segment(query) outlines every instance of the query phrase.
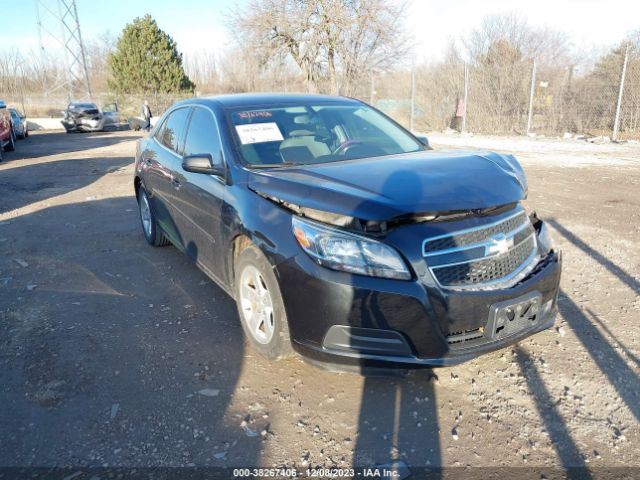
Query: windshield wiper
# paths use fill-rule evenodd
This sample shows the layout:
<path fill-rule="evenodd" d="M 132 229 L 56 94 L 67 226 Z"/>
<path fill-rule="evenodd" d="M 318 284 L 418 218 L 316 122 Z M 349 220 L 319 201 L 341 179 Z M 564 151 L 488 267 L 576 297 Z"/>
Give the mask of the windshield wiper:
<path fill-rule="evenodd" d="M 274 168 L 288 167 L 295 166 L 300 166 L 304 164 L 298 164 L 300 163 L 291 162 L 281 162 L 283 163 L 265 164 L 247 164 L 246 167 L 251 169 Z"/>

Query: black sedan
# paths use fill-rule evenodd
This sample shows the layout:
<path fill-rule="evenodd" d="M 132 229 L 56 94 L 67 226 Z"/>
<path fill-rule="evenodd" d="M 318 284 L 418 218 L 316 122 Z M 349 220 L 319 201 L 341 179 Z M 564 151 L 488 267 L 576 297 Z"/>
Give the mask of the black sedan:
<path fill-rule="evenodd" d="M 487 152 L 438 152 L 377 110 L 355 99 L 305 95 L 233 95 L 189 100 L 172 105 L 150 134 L 138 142 L 134 182 L 145 239 L 154 246 L 173 244 L 236 300 L 243 329 L 252 346 L 267 357 L 279 358 L 295 350 L 317 361 L 365 366 L 445 365 L 460 362 L 502 347 L 553 325 L 562 262 L 544 223 L 520 205 L 528 190 L 525 174 L 513 156 Z"/>

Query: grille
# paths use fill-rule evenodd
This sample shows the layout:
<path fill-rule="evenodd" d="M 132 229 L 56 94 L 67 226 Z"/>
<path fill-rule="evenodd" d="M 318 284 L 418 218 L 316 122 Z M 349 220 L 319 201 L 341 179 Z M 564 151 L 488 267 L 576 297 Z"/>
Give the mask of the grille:
<path fill-rule="evenodd" d="M 534 237 L 531 235 L 526 240 L 517 245 L 507 252 L 503 254 L 477 261 L 435 268 L 434 267 L 433 271 L 439 283 L 444 286 L 455 286 L 478 285 L 500 279 L 509 275 L 518 270 L 531 255 L 535 245 Z"/>
<path fill-rule="evenodd" d="M 506 234 L 521 226 L 528 220 L 524 211 L 502 222 L 485 227 L 481 227 L 471 231 L 426 241 L 424 245 L 424 250 L 425 254 L 442 250 L 466 246 L 480 243 L 488 241 L 491 237 L 497 234 Z"/>
<path fill-rule="evenodd" d="M 483 338 L 483 329 L 479 328 L 457 332 L 452 333 L 446 336 L 447 342 L 450 346 L 450 349 L 454 349 L 463 347 L 467 347 L 468 342 L 472 342 L 481 338 Z"/>

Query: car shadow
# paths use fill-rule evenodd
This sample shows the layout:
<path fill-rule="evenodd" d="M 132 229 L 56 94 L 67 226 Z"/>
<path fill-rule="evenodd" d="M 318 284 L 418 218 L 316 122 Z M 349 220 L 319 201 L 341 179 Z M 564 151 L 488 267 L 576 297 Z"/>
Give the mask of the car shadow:
<path fill-rule="evenodd" d="M 516 360 L 528 386 L 531 397 L 534 401 L 540 417 L 543 421 L 551 441 L 568 478 L 590 479 L 592 476 L 587 465 L 569 431 L 566 424 L 556 406 L 556 402 L 548 391 L 540 374 L 529 354 L 521 346 L 517 346 L 513 349 L 516 353 Z"/>
<path fill-rule="evenodd" d="M 437 377 L 431 369 L 401 370 L 401 366 L 382 368 L 363 359 L 359 361 L 356 370 L 365 377 L 359 412 L 357 441 L 354 449 L 353 464 L 358 468 L 383 468 L 381 475 L 400 480 L 414 475 L 412 468 L 419 469 L 421 478 L 440 479 L 442 472 L 442 461 L 437 403 L 434 381 Z M 389 329 L 386 314 L 398 316 L 392 312 L 401 306 L 381 300 L 377 294 L 372 294 L 353 311 L 349 320 L 359 327 Z M 394 172 L 385 182 L 381 193 L 392 199 L 399 188 L 413 193 L 417 205 L 423 193 L 423 186 L 413 171 Z M 419 321 L 416 317 L 422 315 L 421 309 L 407 309 L 405 304 L 404 325 L 414 325 Z M 356 337 L 351 337 L 356 341 L 351 345 L 357 352 L 361 347 L 357 343 Z"/>
<path fill-rule="evenodd" d="M 558 303 L 559 309 L 563 317 L 570 326 L 573 332 L 591 357 L 594 362 L 612 385 L 636 419 L 640 421 L 640 377 L 625 361 L 621 356 L 599 331 L 582 310 L 565 292 L 561 290 Z M 597 323 L 601 323 L 599 318 Z"/>
<path fill-rule="evenodd" d="M 412 467 L 418 467 L 422 478 L 435 479 L 441 478 L 442 463 L 437 402 L 434 386 L 435 375 L 431 370 L 423 369 L 404 375 L 399 373 L 395 376 L 373 376 L 371 372 L 366 376 L 362 393 L 358 422 L 358 431 L 352 464 L 358 468 L 377 468 L 384 469 L 382 476 L 386 475 L 390 478 L 404 479 L 413 474 Z"/>
<path fill-rule="evenodd" d="M 549 219 L 545 221 L 567 239 L 571 243 L 603 266 L 635 292 L 640 292 L 640 282 L 608 258 L 590 246 L 575 234 L 561 224 L 555 219 Z"/>
<path fill-rule="evenodd" d="M 30 132 L 29 138 L 17 142 L 15 151 L 3 153 L 3 164 L 15 160 L 36 158 L 51 155 L 55 155 L 111 146 L 139 138 L 140 134 L 136 134 L 126 130 L 112 130 L 112 131 L 88 133 L 76 133 L 68 134 L 63 131 L 50 131 L 42 132 L 38 131 Z"/>
<path fill-rule="evenodd" d="M 606 324 L 589 308 L 585 308 L 585 310 L 588 314 L 591 320 L 599 325 L 605 332 L 617 345 L 625 354 L 636 366 L 638 368 L 640 368 L 640 357 L 629 349 L 617 336 L 613 334 Z"/>
<path fill-rule="evenodd" d="M 62 160 L 18 166 L 1 170 L 0 183 L 1 198 L 0 205 L 0 214 L 24 207 L 33 203 L 68 193 L 87 186 L 95 182 L 105 175 L 133 163 L 132 157 L 110 157 L 108 158 L 87 158 Z"/>
<path fill-rule="evenodd" d="M 11 278 L 0 289 L 0 417 L 3 433 L 0 443 L 0 465 L 79 467 L 134 467 L 233 466 L 258 465 L 262 437 L 248 438 L 237 422 L 226 417 L 244 360 L 245 347 L 234 301 L 199 271 L 187 257 L 173 248 L 152 248 L 143 239 L 135 198 L 125 197 L 57 206 L 14 218 L 10 225 L 0 225 L 2 236 L 12 241 L 0 242 L 0 270 Z"/>
<path fill-rule="evenodd" d="M 636 419 L 640 420 L 640 378 L 616 350 L 607 340 L 585 313 L 565 292 L 561 291 L 559 301 L 559 309 L 577 337 L 598 367 L 614 387 Z M 609 259 L 593 248 L 555 219 L 549 219 L 548 223 L 574 245 L 603 266 L 612 274 L 635 292 L 640 291 L 640 282 Z M 626 349 L 611 333 L 604 323 L 591 310 L 585 309 L 596 323 L 597 323 L 621 346 L 623 351 Z M 634 355 L 627 355 L 634 363 L 638 364 L 638 358 Z"/>

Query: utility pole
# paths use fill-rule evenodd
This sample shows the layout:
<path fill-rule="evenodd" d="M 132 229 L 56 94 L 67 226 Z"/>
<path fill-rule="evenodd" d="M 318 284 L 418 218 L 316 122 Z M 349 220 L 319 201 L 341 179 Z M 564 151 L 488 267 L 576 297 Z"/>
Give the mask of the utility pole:
<path fill-rule="evenodd" d="M 623 95 L 626 72 L 628 60 L 629 44 L 626 45 L 625 53 L 622 70 L 619 87 L 618 98 L 617 100 L 616 111 L 613 129 L 612 138 L 613 141 L 617 141 L 619 128 L 621 107 Z"/>
<path fill-rule="evenodd" d="M 464 86 L 463 101 L 463 105 L 464 111 L 463 109 L 462 126 L 462 132 L 466 132 L 467 116 L 467 112 L 468 90 L 468 65 L 465 61 L 464 68 Z"/>
<path fill-rule="evenodd" d="M 41 54 L 45 58 L 49 54 L 59 55 L 61 50 L 64 67 L 64 71 L 58 79 L 50 86 L 49 91 L 66 90 L 71 99 L 77 92 L 90 99 L 92 98 L 85 48 L 82 38 L 77 8 L 75 0 L 35 0 L 36 17 Z"/>
<path fill-rule="evenodd" d="M 536 76 L 536 63 L 535 58 L 533 61 L 531 75 L 531 81 L 529 103 L 527 125 L 526 131 L 527 135 L 530 133 L 532 124 L 533 104 L 534 99 Z"/>
<path fill-rule="evenodd" d="M 375 91 L 375 80 L 373 70 L 371 73 L 370 85 L 370 89 L 369 104 L 373 106 Z"/>
<path fill-rule="evenodd" d="M 411 77 L 411 86 L 410 109 L 410 131 L 414 131 L 414 122 L 415 100 L 415 69 L 412 64 Z"/>

